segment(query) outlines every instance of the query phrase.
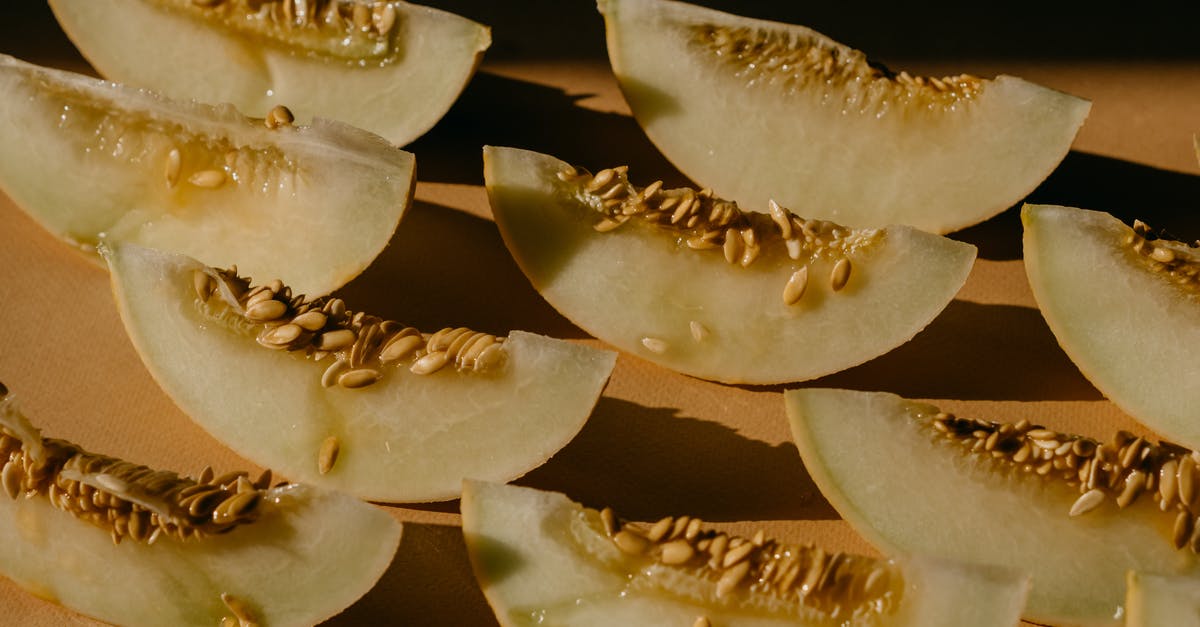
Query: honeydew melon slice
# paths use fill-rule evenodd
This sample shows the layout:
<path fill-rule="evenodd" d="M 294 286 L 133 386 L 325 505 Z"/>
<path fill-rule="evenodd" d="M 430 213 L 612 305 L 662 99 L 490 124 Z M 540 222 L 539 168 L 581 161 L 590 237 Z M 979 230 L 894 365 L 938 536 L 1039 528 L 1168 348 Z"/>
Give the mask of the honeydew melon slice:
<path fill-rule="evenodd" d="M 366 499 L 394 502 L 447 500 L 458 496 L 464 476 L 508 481 L 543 463 L 581 430 L 615 363 L 615 353 L 516 331 L 505 339 L 464 329 L 447 329 L 433 337 L 371 315 L 347 313 L 341 299 L 304 300 L 277 283 L 246 290 L 247 282 L 227 272 L 216 271 L 185 257 L 127 245 L 107 249 L 116 299 L 129 336 L 157 382 L 198 424 L 247 458 L 296 480 L 349 492 Z"/>
<path fill-rule="evenodd" d="M 387 568 L 397 548 L 402 528 L 389 514 L 347 495 L 297 483 L 271 486 L 269 473 L 252 482 L 242 472 L 214 477 L 210 468 L 197 480 L 84 451 L 69 442 L 45 439 L 17 410 L 11 396 L 0 400 L 0 449 L 4 450 L 0 503 L 0 572 L 33 594 L 104 621 L 129 625 L 222 625 L 226 624 L 313 625 L 342 611 L 371 588 Z"/>
<path fill-rule="evenodd" d="M 702 528 L 700 519 L 666 518 L 652 525 L 616 524 L 609 509 L 601 512 L 580 506 L 559 493 L 469 480 L 464 484 L 462 506 L 464 536 L 476 576 L 501 625 L 565 624 L 576 625 L 718 625 L 722 626 L 817 625 L 1011 626 L 1017 623 L 1028 586 L 1028 578 L 1009 570 L 963 565 L 925 558 L 885 560 L 822 551 L 819 547 L 786 544 L 768 539 L 738 538 Z"/>
<path fill-rule="evenodd" d="M 1025 266 L 1038 306 L 1062 348 L 1083 373 L 1107 398 L 1144 424 L 1172 440 L 1200 449 L 1200 363 L 1193 352 L 1200 343 L 1200 251 L 1184 243 L 1155 238 L 1142 223 L 1130 228 L 1109 214 L 1066 207 L 1027 205 L 1022 209 Z"/>
<path fill-rule="evenodd" d="M 623 168 L 600 171 L 594 177 L 552 157 L 516 148 L 484 148 L 484 174 L 494 217 L 508 248 L 538 291 L 561 313 L 589 332 L 623 350 L 684 373 L 725 382 L 773 383 L 813 378 L 862 363 L 910 340 L 948 304 L 967 278 L 975 255 L 974 247 L 902 226 L 879 230 L 853 229 L 822 221 L 804 220 L 777 206 L 772 216 L 743 212 L 734 204 L 687 189 L 661 190 L 661 181 L 641 190 L 629 184 Z"/>
<path fill-rule="evenodd" d="M 310 128 L 280 124 L 273 129 L 230 108 L 167 100 L 152 93 L 26 63 L 0 55 L 0 165 L 0 187 L 47 230 L 89 251 L 102 239 L 121 240 L 180 252 L 214 263 L 237 263 L 244 272 L 282 278 L 304 293 L 324 295 L 361 272 L 387 244 L 412 196 L 415 160 L 377 136 L 339 123 L 316 119 Z"/>
<path fill-rule="evenodd" d="M 1127 570 L 1194 576 L 1200 573 L 1200 536 L 1195 518 L 1200 515 L 1200 475 L 1196 468 L 1199 455 L 1170 445 L 1153 445 L 1123 432 L 1106 444 L 1021 423 L 1009 425 L 957 418 L 926 404 L 904 400 L 892 394 L 823 389 L 800 389 L 785 392 L 788 413 L 799 452 L 810 475 L 827 499 L 857 531 L 884 551 L 922 552 L 957 560 L 1027 569 L 1033 576 L 1026 617 L 1042 624 L 1117 624 L 1123 613 Z"/>
<path fill-rule="evenodd" d="M 936 233 L 952 232 L 996 215 L 1030 193 L 1064 158 L 1090 107 L 1090 102 L 1005 75 L 989 81 L 965 75 L 927 79 L 893 74 L 851 48 L 805 27 L 746 18 L 668 0 L 599 0 L 605 18 L 610 61 L 635 118 L 663 154 L 691 179 L 751 208 L 765 208 L 770 197 L 802 215 L 866 227 L 907 224 Z"/>
<path fill-rule="evenodd" d="M 190 0 L 51 0 L 50 5 L 70 39 L 101 74 L 111 79 L 157 90 L 172 97 L 231 103 L 252 115 L 263 116 L 276 104 L 285 103 L 304 121 L 316 116 L 337 119 L 376 133 L 401 146 L 421 136 L 444 115 L 469 80 L 491 41 L 489 28 L 449 12 L 401 1 L 319 0 L 314 3 L 289 0 L 194 2 Z"/>
<path fill-rule="evenodd" d="M 1200 578 L 1188 577 L 1171 577 L 1130 571 L 1127 576 L 1126 627 L 1200 627 Z"/>

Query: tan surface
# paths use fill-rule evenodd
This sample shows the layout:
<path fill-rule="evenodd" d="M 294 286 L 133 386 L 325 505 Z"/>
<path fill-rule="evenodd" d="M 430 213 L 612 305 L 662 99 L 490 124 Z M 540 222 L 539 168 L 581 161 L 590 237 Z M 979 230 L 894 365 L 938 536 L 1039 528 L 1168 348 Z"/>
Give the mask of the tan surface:
<path fill-rule="evenodd" d="M 633 123 L 603 59 L 489 61 L 445 120 L 415 145 L 420 181 L 416 202 L 390 246 L 370 269 L 341 292 L 351 306 L 429 328 L 461 323 L 496 332 L 517 328 L 596 343 L 552 310 L 531 288 L 507 254 L 492 223 L 481 183 L 480 146 L 487 143 L 542 150 L 595 169 L 627 162 L 636 181 L 684 182 Z M 583 432 L 551 461 L 519 482 L 564 492 L 591 505 L 610 504 L 624 516 L 642 520 L 685 512 L 752 531 L 760 525 L 779 538 L 814 542 L 831 549 L 871 552 L 814 489 L 791 442 L 778 388 L 729 387 L 684 377 L 623 354 L 608 388 Z M 208 463 L 223 470 L 250 466 L 189 421 L 154 384 L 126 338 L 111 300 L 106 272 L 43 231 L 4 197 L 0 200 L 0 378 L 23 399 L 23 406 L 49 434 L 146 464 L 193 473 Z M 1100 437 L 1131 422 L 1086 382 L 1057 346 L 1035 307 L 1020 261 L 1020 226 L 1014 209 L 955 236 L 981 246 L 981 257 L 960 297 L 915 341 L 879 359 L 811 385 L 890 390 L 910 397 L 929 398 L 965 415 L 1011 420 L 1025 417 Z M 907 64 L 915 70 L 1014 74 L 1094 100 L 1093 112 L 1068 159 L 1032 199 L 1113 211 L 1128 220 L 1134 215 L 1193 238 L 1200 235 L 1194 210 L 1200 191 L 1190 133 L 1200 128 L 1200 72 L 1195 62 L 1009 61 Z M 408 523 L 399 553 L 379 586 L 332 624 L 488 624 L 494 621 L 471 576 L 453 503 L 388 510 Z M 30 596 L 0 579 L 0 623 L 32 625 L 91 624 L 87 620 Z M 59 34 L 46 43 L 12 39 L 3 51 L 69 68 L 84 67 Z"/>

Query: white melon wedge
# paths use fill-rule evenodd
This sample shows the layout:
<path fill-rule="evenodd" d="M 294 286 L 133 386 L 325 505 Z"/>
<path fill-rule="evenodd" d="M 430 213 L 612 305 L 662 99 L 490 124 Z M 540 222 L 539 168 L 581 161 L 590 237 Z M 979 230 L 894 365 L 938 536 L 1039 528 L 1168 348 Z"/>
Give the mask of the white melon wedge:
<path fill-rule="evenodd" d="M 485 179 L 494 216 L 506 244 L 529 279 L 550 304 L 582 328 L 621 349 L 681 372 L 718 381 L 762 384 L 809 379 L 857 365 L 907 342 L 939 314 L 965 282 L 976 253 L 972 246 L 905 227 L 854 229 L 823 221 L 803 219 L 776 205 L 771 215 L 742 212 L 737 205 L 690 189 L 663 190 L 660 181 L 639 189 L 629 184 L 625 168 L 603 170 L 592 176 L 550 156 L 515 149 L 489 147 L 484 150 Z"/>
<path fill-rule="evenodd" d="M 430 335 L 378 317 L 348 312 L 340 299 L 303 300 L 278 283 L 247 289 L 248 282 L 229 272 L 214 270 L 185 257 L 124 245 L 106 251 L 122 318 L 135 346 L 158 383 L 198 424 L 247 458 L 295 480 L 343 490 L 367 499 L 392 502 L 421 502 L 456 498 L 466 476 L 508 481 L 543 463 L 576 435 L 586 421 L 615 363 L 615 353 L 517 331 L 505 339 L 459 327 Z"/>
<path fill-rule="evenodd" d="M 0 187 L 50 232 L 91 251 L 103 237 L 177 251 L 213 263 L 236 263 L 245 273 L 282 278 L 304 293 L 321 295 L 337 288 L 364 270 L 387 244 L 411 198 L 415 174 L 414 159 L 377 136 L 339 123 L 317 120 L 312 127 L 294 127 L 277 118 L 270 129 L 262 120 L 247 118 L 231 108 L 173 101 L 145 92 L 0 56 Z"/>
<path fill-rule="evenodd" d="M 1200 577 L 1172 577 L 1131 571 L 1127 576 L 1126 627 L 1200 627 Z"/>
<path fill-rule="evenodd" d="M 967 75 L 941 78 L 914 78 L 903 72 L 896 75 L 867 60 L 864 54 L 805 27 L 751 19 L 669 0 L 599 0 L 605 18 L 610 61 L 635 118 L 664 155 L 694 181 L 751 208 L 764 209 L 770 197 L 802 215 L 866 227 L 907 224 L 933 232 L 949 232 L 980 222 L 1017 203 L 1037 186 L 1065 156 L 1090 107 L 1089 102 L 1006 75 L 987 81 Z"/>
<path fill-rule="evenodd" d="M 301 484 L 271 484 L 270 472 L 252 482 L 243 471 L 215 477 L 209 468 L 197 480 L 92 453 L 63 440 L 44 439 L 17 410 L 12 397 L 0 385 L 0 446 L 3 462 L 0 502 L 0 573 L 37 596 L 107 622 L 126 625 L 250 625 L 299 626 L 316 624 L 342 611 L 369 590 L 384 573 L 397 549 L 402 528 L 388 513 L 347 495 Z"/>
<path fill-rule="evenodd" d="M 421 136 L 444 115 L 469 80 L 491 41 L 489 28 L 449 12 L 399 1 L 337 0 L 298 2 L 291 0 L 197 2 L 193 0 L 51 0 L 50 5 L 67 35 L 99 72 L 110 79 L 158 90 L 173 97 L 231 103 L 252 115 L 265 116 L 276 104 L 285 103 L 304 121 L 316 116 L 341 120 L 383 136 L 401 146 Z"/>
<path fill-rule="evenodd" d="M 922 552 L 957 560 L 1027 569 L 1033 576 L 1026 616 L 1037 623 L 1113 625 L 1122 617 L 1127 570 L 1200 575 L 1200 525 L 1200 484 L 1199 455 L 1177 447 L 1151 444 L 1122 431 L 1109 444 L 1028 424 L 1004 424 L 954 417 L 926 404 L 904 400 L 892 394 L 823 389 L 802 389 L 785 392 L 787 409 L 798 450 L 810 475 L 825 497 L 856 530 L 884 551 Z"/>
<path fill-rule="evenodd" d="M 462 504 L 463 530 L 475 574 L 500 623 L 506 626 L 545 624 L 585 627 L 593 625 L 690 626 L 878 625 L 934 627 L 1011 626 L 1017 623 L 1028 587 L 1028 577 L 1009 570 L 960 564 L 925 558 L 885 560 L 822 551 L 819 547 L 782 543 L 768 538 L 743 538 L 704 528 L 699 519 L 667 517 L 652 524 L 618 523 L 610 510 L 596 511 L 572 502 L 563 494 L 469 480 L 464 486 Z"/>
<path fill-rule="evenodd" d="M 1025 267 L 1040 310 L 1062 348 L 1079 369 L 1107 398 L 1144 424 L 1168 438 L 1194 448 L 1200 448 L 1200 363 L 1194 351 L 1200 346 L 1200 250 L 1181 242 L 1155 238 L 1141 222 L 1131 228 L 1109 214 L 1066 207 L 1026 205 L 1023 209 Z"/>

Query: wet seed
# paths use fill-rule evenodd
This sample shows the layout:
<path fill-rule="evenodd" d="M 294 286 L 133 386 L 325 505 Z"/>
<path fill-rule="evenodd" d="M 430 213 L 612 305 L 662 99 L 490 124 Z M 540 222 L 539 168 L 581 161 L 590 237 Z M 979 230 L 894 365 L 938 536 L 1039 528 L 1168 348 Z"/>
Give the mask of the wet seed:
<path fill-rule="evenodd" d="M 258 322 L 264 322 L 276 320 L 286 314 L 287 310 L 287 305 L 280 301 L 272 299 L 258 302 L 246 309 L 245 317 L 250 320 Z"/>
<path fill-rule="evenodd" d="M 643 337 L 641 341 L 642 345 L 648 350 L 657 354 L 662 354 L 666 352 L 668 348 L 668 343 L 661 339 L 652 337 Z"/>
<path fill-rule="evenodd" d="M 194 172 L 188 179 L 189 183 L 197 187 L 212 189 L 219 187 L 225 183 L 226 179 L 226 174 L 223 170 L 209 169 Z"/>
<path fill-rule="evenodd" d="M 683 564 L 691 560 L 695 553 L 694 547 L 685 540 L 673 540 L 663 545 L 661 551 L 660 560 L 663 564 L 672 565 L 676 565 Z"/>
<path fill-rule="evenodd" d="M 347 329 L 338 329 L 323 333 L 317 336 L 314 342 L 314 346 L 319 350 L 334 351 L 340 350 L 353 344 L 357 337 L 354 331 Z"/>
<path fill-rule="evenodd" d="M 696 342 L 703 342 L 709 335 L 709 330 L 700 322 L 694 320 L 689 323 L 690 332 L 693 338 Z"/>
<path fill-rule="evenodd" d="M 343 359 L 337 359 L 327 367 L 322 376 L 321 381 L 322 386 L 326 388 L 332 387 L 337 381 L 341 373 L 349 367 L 347 361 Z"/>
<path fill-rule="evenodd" d="M 372 368 L 359 368 L 342 373 L 337 380 L 338 384 L 342 387 L 350 389 L 355 389 L 365 387 L 378 381 L 383 376 L 381 372 Z"/>
<path fill-rule="evenodd" d="M 628 530 L 622 530 L 613 535 L 613 541 L 622 552 L 632 555 L 643 555 L 649 545 L 648 540 L 643 537 Z"/>
<path fill-rule="evenodd" d="M 420 375 L 426 375 L 431 374 L 443 368 L 448 362 L 448 357 L 447 353 L 443 351 L 428 353 L 414 362 L 410 369 L 412 373 Z"/>
<path fill-rule="evenodd" d="M 324 439 L 318 451 L 318 471 L 322 476 L 330 472 L 336 463 L 340 450 L 340 442 L 337 437 L 331 435 Z"/>
<path fill-rule="evenodd" d="M 836 262 L 832 270 L 830 277 L 830 281 L 831 289 L 836 292 L 839 291 L 845 287 L 850 277 L 852 268 L 851 263 L 848 258 L 843 257 Z"/>
<path fill-rule="evenodd" d="M 379 356 L 380 360 L 385 363 L 402 359 L 414 353 L 423 343 L 422 337 L 414 334 L 395 337 L 384 347 Z"/>
<path fill-rule="evenodd" d="M 750 568 L 750 563 L 747 561 L 743 561 L 724 572 L 718 581 L 716 587 L 716 594 L 718 598 L 726 596 L 729 593 L 748 575 Z"/>
<path fill-rule="evenodd" d="M 808 277 L 808 266 L 803 266 L 792 274 L 788 281 L 785 285 L 782 296 L 784 303 L 789 306 L 796 304 L 802 297 L 807 287 Z"/>
<path fill-rule="evenodd" d="M 328 318 L 325 314 L 319 311 L 312 310 L 299 315 L 292 319 L 292 323 L 307 331 L 314 332 L 321 330 L 327 322 Z"/>
<path fill-rule="evenodd" d="M 672 517 L 664 517 L 655 523 L 647 534 L 647 539 L 651 542 L 656 543 L 662 540 L 673 527 L 674 521 Z"/>

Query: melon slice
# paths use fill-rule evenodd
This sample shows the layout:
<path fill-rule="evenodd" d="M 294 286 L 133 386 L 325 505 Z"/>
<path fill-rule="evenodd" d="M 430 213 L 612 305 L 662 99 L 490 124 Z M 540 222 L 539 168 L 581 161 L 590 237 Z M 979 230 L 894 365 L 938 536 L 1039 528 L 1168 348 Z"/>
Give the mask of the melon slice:
<path fill-rule="evenodd" d="M 371 588 L 387 568 L 398 546 L 401 528 L 389 514 L 349 496 L 307 485 L 282 483 L 272 486 L 269 472 L 252 482 L 243 471 L 215 477 L 209 468 L 196 480 L 86 451 L 66 441 L 46 439 L 17 411 L 13 397 L 0 385 L 0 485 L 0 573 L 35 595 L 113 624 L 152 625 L 313 625 L 342 611 Z"/>
<path fill-rule="evenodd" d="M 886 560 L 826 552 L 815 546 L 787 544 L 761 537 L 743 538 L 703 528 L 700 519 L 667 517 L 653 524 L 617 523 L 609 508 L 599 512 L 574 503 L 562 494 L 469 480 L 464 486 L 462 504 L 463 530 L 475 573 L 501 625 L 717 625 L 721 626 L 818 625 L 1011 626 L 1018 622 L 1029 579 L 1010 570 L 963 565 L 925 558 Z"/>
<path fill-rule="evenodd" d="M 765 208 L 770 197 L 803 215 L 867 227 L 908 224 L 933 232 L 951 232 L 994 216 L 1029 194 L 1061 162 L 1090 109 L 1089 102 L 1006 75 L 989 81 L 970 76 L 927 78 L 892 73 L 855 50 L 804 27 L 750 19 L 668 0 L 601 0 L 612 67 L 637 121 L 667 158 L 694 181 L 751 208 Z"/>
<path fill-rule="evenodd" d="M 1125 626 L 1130 627 L 1200 627 L 1200 578 L 1190 577 L 1171 577 L 1144 573 L 1130 572 L 1127 577 L 1126 617 Z"/>
<path fill-rule="evenodd" d="M 803 219 L 776 205 L 769 215 L 742 212 L 735 203 L 713 197 L 707 190 L 663 189 L 660 181 L 639 189 L 629 184 L 625 168 L 605 169 L 593 176 L 547 155 L 514 149 L 489 147 L 484 149 L 485 177 L 494 217 L 506 244 L 533 285 L 559 311 L 585 330 L 625 351 L 693 376 L 728 382 L 771 383 L 809 379 L 857 365 L 906 342 L 938 315 L 964 283 L 975 257 L 975 247 L 909 228 L 854 229 L 823 221 Z"/>
<path fill-rule="evenodd" d="M 51 0 L 50 5 L 67 35 L 101 74 L 111 79 L 157 90 L 172 97 L 231 103 L 252 115 L 265 116 L 274 105 L 285 102 L 304 121 L 316 116 L 336 119 L 374 132 L 401 146 L 421 136 L 444 115 L 469 80 L 490 43 L 490 29 L 458 15 L 401 1 L 335 0 L 202 1 L 186 0 Z"/>
<path fill-rule="evenodd" d="M 1200 512 L 1200 455 L 1172 445 L 1155 445 L 1121 431 L 1109 444 L 1020 422 L 1014 425 L 958 418 L 925 404 L 905 400 L 891 394 L 805 388 L 784 393 L 797 447 L 811 476 L 828 500 L 856 530 L 883 550 L 927 553 L 952 559 L 1028 569 L 1034 578 L 1026 615 L 1036 622 L 1109 625 L 1121 618 L 1127 570 L 1200 575 L 1200 525 L 1195 524 Z"/>
<path fill-rule="evenodd" d="M 506 338 L 451 327 L 431 335 L 374 316 L 347 311 L 340 298 L 305 299 L 278 282 L 252 288 L 233 272 L 212 269 L 186 257 L 130 246 L 106 249 L 122 319 L 135 346 L 158 383 L 198 424 L 247 458 L 296 480 L 342 490 L 372 500 L 399 502 L 447 500 L 458 496 L 464 476 L 510 480 L 543 463 L 581 430 L 614 365 L 615 353 L 517 331 Z"/>
<path fill-rule="evenodd" d="M 237 263 L 244 272 L 281 278 L 308 294 L 326 294 L 360 273 L 387 244 L 412 196 L 415 166 L 412 155 L 396 149 L 377 136 L 339 123 L 318 120 L 309 128 L 286 124 L 287 113 L 280 108 L 268 122 L 244 117 L 231 108 L 171 101 L 153 94 L 0 56 L 0 138 L 5 139 L 0 155 L 0 187 L 47 230 L 92 252 L 101 238 L 126 241 L 180 252 L 214 263 Z"/>
<path fill-rule="evenodd" d="M 1106 213 L 1064 207 L 1027 205 L 1023 209 L 1025 267 L 1040 310 L 1064 351 L 1094 385 L 1119 407 L 1152 429 L 1189 447 L 1200 448 L 1200 362 L 1193 352 L 1200 343 L 1200 250 L 1188 244 L 1156 238 L 1140 221 L 1132 229 Z"/>

